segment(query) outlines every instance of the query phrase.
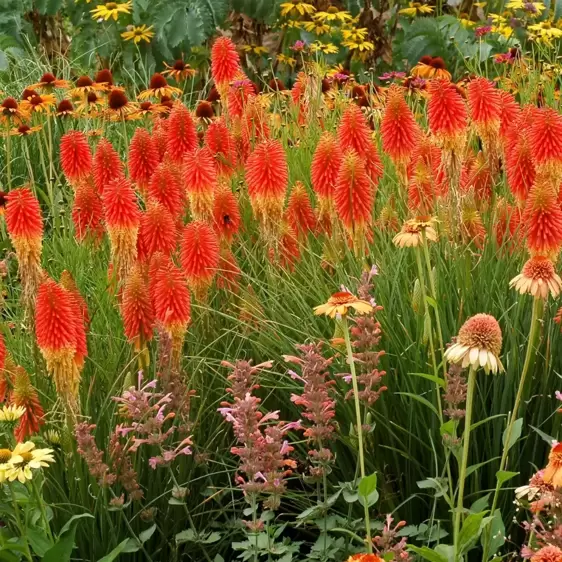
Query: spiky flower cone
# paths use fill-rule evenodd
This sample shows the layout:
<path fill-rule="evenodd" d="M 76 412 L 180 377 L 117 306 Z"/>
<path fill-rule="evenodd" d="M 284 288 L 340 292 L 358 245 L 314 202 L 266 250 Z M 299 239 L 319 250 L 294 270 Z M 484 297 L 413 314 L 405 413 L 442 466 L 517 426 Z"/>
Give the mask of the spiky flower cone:
<path fill-rule="evenodd" d="M 487 161 L 481 152 L 467 164 L 461 172 L 460 185 L 460 191 L 465 194 L 472 190 L 475 200 L 479 208 L 485 205 L 491 200 L 494 181 L 492 172 Z"/>
<path fill-rule="evenodd" d="M 89 238 L 95 243 L 99 243 L 103 237 L 105 230 L 103 223 L 103 207 L 102 202 L 94 186 L 92 184 L 90 180 L 80 182 L 76 188 L 72 210 L 72 218 L 76 237 L 80 243 Z"/>
<path fill-rule="evenodd" d="M 517 206 L 509 204 L 505 199 L 501 198 L 497 201 L 496 210 L 496 221 L 494 226 L 496 237 L 496 242 L 499 248 L 506 248 L 509 252 L 513 252 L 517 248 L 519 248 L 522 240 L 521 215 L 521 211 Z"/>
<path fill-rule="evenodd" d="M 18 261 L 18 269 L 22 284 L 22 299 L 29 311 L 33 309 L 33 303 L 42 274 L 41 259 L 43 228 L 43 221 L 40 206 L 38 201 L 29 188 L 13 189 L 6 197 L 7 201 L 5 215 L 7 230 L 15 250 Z"/>
<path fill-rule="evenodd" d="M 501 98 L 499 92 L 487 78 L 480 77 L 471 80 L 468 86 L 468 100 L 472 121 L 476 130 L 482 141 L 483 151 L 493 176 L 497 174 L 499 164 L 500 150 L 500 141 L 499 136 L 501 120 Z"/>
<path fill-rule="evenodd" d="M 13 377 L 13 389 L 10 398 L 10 404 L 16 406 L 25 408 L 25 412 L 19 421 L 15 429 L 14 434 L 17 442 L 24 442 L 26 438 L 39 432 L 40 426 L 44 424 L 44 411 L 42 407 L 36 390 L 33 386 L 31 382 L 28 374 L 23 367 L 19 366 L 14 368 Z"/>
<path fill-rule="evenodd" d="M 239 280 L 241 271 L 234 255 L 229 247 L 223 247 L 221 250 L 218 268 L 217 281 L 217 287 L 220 289 L 225 289 L 231 292 L 238 292 L 239 286 Z"/>
<path fill-rule="evenodd" d="M 211 73 L 217 89 L 220 95 L 222 101 L 226 104 L 228 84 L 235 79 L 240 70 L 240 59 L 234 43 L 227 37 L 218 37 L 215 41 L 212 47 L 211 54 Z"/>
<path fill-rule="evenodd" d="M 285 215 L 287 221 L 289 225 L 297 235 L 297 238 L 306 239 L 309 233 L 315 231 L 316 219 L 314 211 L 306 188 L 302 182 L 296 181 L 292 189 L 289 198 Z"/>
<path fill-rule="evenodd" d="M 246 165 L 246 180 L 248 188 L 248 192 L 254 214 L 259 223 L 261 233 L 265 240 L 274 245 L 279 232 L 279 227 L 283 213 L 284 200 L 288 181 L 288 170 L 285 152 L 280 142 L 276 140 L 269 140 L 259 144 L 248 158 Z"/>
<path fill-rule="evenodd" d="M 512 135 L 513 142 L 510 146 L 506 145 L 506 158 L 505 163 L 507 179 L 510 190 L 516 198 L 520 206 L 524 206 L 531 188 L 535 181 L 536 175 L 535 163 L 528 139 L 527 130 L 516 128 Z"/>
<path fill-rule="evenodd" d="M 352 149 L 361 156 L 366 155 L 370 150 L 372 146 L 371 133 L 365 117 L 360 108 L 356 105 L 351 105 L 343 112 L 338 129 L 338 138 L 342 152 L 351 149 Z"/>
<path fill-rule="evenodd" d="M 125 282 L 123 292 L 120 310 L 123 322 L 125 335 L 132 344 L 136 352 L 140 352 L 145 349 L 146 344 L 152 340 L 155 321 L 155 316 L 152 302 L 151 301 L 148 287 L 144 279 L 139 266 L 135 266 L 131 271 Z"/>
<path fill-rule="evenodd" d="M 157 121 L 154 125 L 152 132 L 153 141 L 157 151 L 159 159 L 159 163 L 163 161 L 167 151 L 167 121 L 162 119 Z"/>
<path fill-rule="evenodd" d="M 535 184 L 530 190 L 523 216 L 523 223 L 527 239 L 527 247 L 532 255 L 556 256 L 560 250 L 562 243 L 562 211 L 557 200 L 557 195 L 551 184 L 549 171 L 546 171 L 546 177 L 538 176 Z"/>
<path fill-rule="evenodd" d="M 268 122 L 268 115 L 261 104 L 255 96 L 247 102 L 240 124 L 243 149 L 244 154 L 248 154 L 254 149 L 257 144 L 267 140 L 271 137 Z"/>
<path fill-rule="evenodd" d="M 366 172 L 363 161 L 355 151 L 349 149 L 344 155 L 340 169 L 334 194 L 334 202 L 337 215 L 342 224 L 349 234 L 352 241 L 355 253 L 359 256 L 363 255 L 365 250 L 365 236 L 367 229 L 371 222 L 374 200 L 374 192 Z"/>
<path fill-rule="evenodd" d="M 106 224 L 111 246 L 111 257 L 117 280 L 124 280 L 137 259 L 137 240 L 141 216 L 135 193 L 129 181 L 125 178 L 114 180 L 106 186 L 102 197 Z"/>
<path fill-rule="evenodd" d="M 235 140 L 231 132 L 222 119 L 217 119 L 210 124 L 205 133 L 205 145 L 214 159 L 216 170 L 219 177 L 230 178 L 236 169 L 237 160 Z"/>
<path fill-rule="evenodd" d="M 215 276 L 219 261 L 219 244 L 217 236 L 214 231 L 207 223 L 200 221 L 193 221 L 186 226 L 184 230 L 181 245 L 181 264 L 189 286 L 198 300 L 204 301 Z"/>
<path fill-rule="evenodd" d="M 139 235 L 139 245 L 143 250 L 143 255 L 139 250 L 139 260 L 145 260 L 150 259 L 154 253 L 161 252 L 165 255 L 169 255 L 174 251 L 177 241 L 177 233 L 176 222 L 170 212 L 157 200 L 149 199 L 146 212 L 142 215 L 140 224 Z"/>
<path fill-rule="evenodd" d="M 75 321 L 76 345 L 76 353 L 74 359 L 80 371 L 84 365 L 84 361 L 88 354 L 87 347 L 87 333 L 90 322 L 90 317 L 86 301 L 80 293 L 71 273 L 65 270 L 61 274 L 60 285 L 69 293 L 73 308 Z"/>
<path fill-rule="evenodd" d="M 562 178 L 562 116 L 554 108 L 544 107 L 534 111 L 531 125 L 529 133 L 529 142 L 532 154 L 535 160 L 538 172 L 543 175 L 547 174 L 552 183 L 558 186 Z"/>
<path fill-rule="evenodd" d="M 102 138 L 99 142 L 93 158 L 93 173 L 96 190 L 101 195 L 106 187 L 112 180 L 124 177 L 124 168 L 118 154 L 115 150 L 110 142 L 106 138 Z"/>
<path fill-rule="evenodd" d="M 78 405 L 78 395 L 80 379 L 80 372 L 74 359 L 77 349 L 75 309 L 69 292 L 51 279 L 47 279 L 40 285 L 37 297 L 35 319 L 37 344 L 46 362 L 47 370 L 53 378 L 57 392 L 70 411 L 76 412 Z"/>
<path fill-rule="evenodd" d="M 329 234 L 331 231 L 334 214 L 333 207 L 333 196 L 342 159 L 342 154 L 336 139 L 331 133 L 325 131 L 322 135 L 314 153 L 311 165 L 311 176 L 312 186 L 318 198 L 318 222 L 322 226 L 323 230 Z"/>
<path fill-rule="evenodd" d="M 169 211 L 176 221 L 180 221 L 183 217 L 185 208 L 184 197 L 180 183 L 171 168 L 172 165 L 162 161 L 157 167 L 151 179 L 148 190 L 148 197 L 157 200 Z"/>
<path fill-rule="evenodd" d="M 151 178 L 155 170 L 159 163 L 159 156 L 153 139 L 147 130 L 139 127 L 135 131 L 129 147 L 128 162 L 129 175 L 132 181 L 136 183 L 141 192 L 145 194 Z"/>
<path fill-rule="evenodd" d="M 62 136 L 60 143 L 60 150 L 61 166 L 68 183 L 75 188 L 79 181 L 86 178 L 92 171 L 92 154 L 85 134 L 81 131 L 70 131 Z"/>
<path fill-rule="evenodd" d="M 247 78 L 240 77 L 229 85 L 227 92 L 227 98 L 228 113 L 230 118 L 238 117 L 242 117 L 249 102 L 255 97 L 256 91 L 253 83 Z"/>
<path fill-rule="evenodd" d="M 517 120 L 521 113 L 521 109 L 519 105 L 512 94 L 503 90 L 499 90 L 501 105 L 500 128 L 499 132 L 504 151 L 505 151 L 505 147 L 508 136 L 508 132 Z"/>
<path fill-rule="evenodd" d="M 186 331 L 191 318 L 190 313 L 190 296 L 184 275 L 168 258 L 156 271 L 153 292 L 153 300 L 155 316 L 162 329 L 166 331 L 172 340 L 172 367 L 179 368 L 182 347 Z"/>
<path fill-rule="evenodd" d="M 215 229 L 224 245 L 229 246 L 231 245 L 234 237 L 239 231 L 241 223 L 241 217 L 237 199 L 227 184 L 219 187 L 215 195 L 213 209 L 213 220 Z"/>
<path fill-rule="evenodd" d="M 167 152 L 172 162 L 177 164 L 181 164 L 186 154 L 194 151 L 197 146 L 197 134 L 194 121 L 192 115 L 188 109 L 180 103 L 176 103 L 173 108 L 168 119 L 167 134 Z"/>
<path fill-rule="evenodd" d="M 184 161 L 183 173 L 184 183 L 189 199 L 191 212 L 195 220 L 204 220 L 208 221 L 212 216 L 213 202 L 216 186 L 217 188 L 217 178 L 213 159 L 208 149 L 203 148 L 195 151 L 187 156 Z"/>
<path fill-rule="evenodd" d="M 401 88 L 394 83 L 388 90 L 386 105 L 381 122 L 381 133 L 384 151 L 393 161 L 403 185 L 407 183 L 406 174 L 406 167 L 420 139 L 421 132 L 413 114 L 405 100 Z"/>

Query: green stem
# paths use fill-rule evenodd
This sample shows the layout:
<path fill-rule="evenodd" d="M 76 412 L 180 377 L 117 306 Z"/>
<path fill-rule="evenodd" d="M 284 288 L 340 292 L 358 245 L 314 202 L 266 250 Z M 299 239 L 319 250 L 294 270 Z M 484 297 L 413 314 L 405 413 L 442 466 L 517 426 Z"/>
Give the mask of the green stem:
<path fill-rule="evenodd" d="M 471 365 L 468 377 L 468 387 L 466 403 L 466 412 L 461 463 L 459 474 L 459 484 L 457 506 L 454 516 L 454 545 L 455 561 L 459 561 L 459 537 L 463 508 L 464 492 L 468 459 L 472 418 L 472 413 L 475 389 L 476 377 L 476 369 Z"/>
<path fill-rule="evenodd" d="M 54 538 L 52 532 L 46 513 L 44 502 L 42 497 L 39 491 L 36 479 L 34 477 L 31 481 L 34 494 L 38 503 L 45 530 L 52 544 L 54 543 Z"/>
<path fill-rule="evenodd" d="M 8 128 L 6 139 L 6 159 L 7 181 L 7 191 L 11 191 L 11 136 Z"/>
<path fill-rule="evenodd" d="M 366 474 L 365 470 L 364 451 L 362 424 L 361 408 L 359 398 L 359 392 L 355 365 L 348 327 L 346 316 L 344 315 L 341 320 L 342 324 L 346 348 L 348 362 L 352 379 L 357 429 L 359 464 L 361 478 L 365 478 Z M 366 538 L 368 553 L 372 553 L 372 542 L 370 525 L 369 508 L 367 502 L 364 502 L 365 520 Z"/>
<path fill-rule="evenodd" d="M 24 541 L 26 552 L 25 550 L 25 555 L 28 561 L 32 562 L 33 561 L 27 540 L 27 535 L 26 531 L 23 527 L 18 506 L 13 488 L 10 487 L 10 492 L 12 500 L 16 522 L 21 537 Z"/>
<path fill-rule="evenodd" d="M 523 367 L 518 389 L 513 407 L 505 432 L 504 445 L 502 455 L 500 462 L 499 471 L 504 471 L 507 466 L 509 447 L 513 430 L 521 403 L 527 378 L 535 359 L 538 347 L 538 338 L 540 331 L 541 320 L 544 312 L 544 299 L 535 296 L 533 304 L 531 323 L 527 348 Z M 497 505 L 501 486 L 501 482 L 497 480 L 492 503 L 491 512 L 492 517 L 495 512 Z M 485 535 L 483 554 L 483 561 L 486 562 L 488 558 L 490 543 L 490 532 L 487 528 Z"/>

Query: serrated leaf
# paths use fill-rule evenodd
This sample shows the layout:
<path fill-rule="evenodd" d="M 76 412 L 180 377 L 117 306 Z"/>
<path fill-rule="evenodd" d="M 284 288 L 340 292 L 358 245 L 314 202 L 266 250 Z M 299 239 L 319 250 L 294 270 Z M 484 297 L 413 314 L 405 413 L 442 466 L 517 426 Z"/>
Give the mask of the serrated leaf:
<path fill-rule="evenodd" d="M 173 14 L 169 23 L 166 27 L 168 44 L 173 48 L 177 47 L 186 37 L 186 29 L 188 25 L 188 16 L 187 12 L 183 6 L 179 6 Z"/>
<path fill-rule="evenodd" d="M 205 41 L 204 24 L 204 20 L 201 15 L 201 10 L 189 10 L 187 17 L 187 23 L 186 28 L 187 34 L 187 38 L 191 46 L 199 46 Z"/>

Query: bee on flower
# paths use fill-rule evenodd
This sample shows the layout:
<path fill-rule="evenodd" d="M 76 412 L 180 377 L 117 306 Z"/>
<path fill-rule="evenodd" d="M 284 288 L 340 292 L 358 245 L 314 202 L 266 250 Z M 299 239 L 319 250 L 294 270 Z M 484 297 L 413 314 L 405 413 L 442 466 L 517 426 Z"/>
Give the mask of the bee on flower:
<path fill-rule="evenodd" d="M 136 44 L 138 44 L 142 41 L 149 43 L 154 36 L 153 26 L 148 27 L 144 24 L 140 26 L 128 26 L 127 31 L 123 32 L 120 36 L 126 41 L 132 41 Z"/>
<path fill-rule="evenodd" d="M 92 18 L 101 21 L 108 21 L 111 17 L 115 21 L 117 21 L 120 13 L 129 14 L 132 7 L 132 0 L 124 3 L 109 2 L 97 5 L 95 9 L 91 10 Z"/>

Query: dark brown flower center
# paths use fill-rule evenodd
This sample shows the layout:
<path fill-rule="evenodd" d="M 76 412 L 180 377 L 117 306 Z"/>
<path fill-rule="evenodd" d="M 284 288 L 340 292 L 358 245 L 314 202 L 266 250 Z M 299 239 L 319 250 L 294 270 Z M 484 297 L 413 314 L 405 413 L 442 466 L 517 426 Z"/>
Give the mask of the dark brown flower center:
<path fill-rule="evenodd" d="M 183 71 L 186 67 L 186 63 L 183 62 L 185 61 L 180 60 L 176 60 L 174 63 L 173 68 L 174 70 L 179 71 Z"/>
<path fill-rule="evenodd" d="M 113 79 L 111 71 L 107 69 L 101 69 L 96 75 L 94 80 L 98 83 L 108 83 L 106 84 L 112 85 L 113 83 Z"/>
<path fill-rule="evenodd" d="M 41 78 L 40 82 L 47 84 L 51 84 L 56 81 L 56 77 L 51 73 L 45 73 Z"/>
<path fill-rule="evenodd" d="M 93 82 L 90 77 L 86 76 L 82 76 L 80 77 L 79 77 L 76 83 L 76 87 L 81 88 L 92 86 Z"/>
<path fill-rule="evenodd" d="M 62 100 L 59 104 L 57 109 L 59 113 L 65 112 L 69 112 L 73 110 L 73 106 L 71 102 L 68 100 Z"/>
<path fill-rule="evenodd" d="M 27 125 L 22 125 L 18 128 L 18 132 L 23 135 L 25 135 L 29 133 L 30 131 L 30 127 Z"/>
<path fill-rule="evenodd" d="M 117 90 L 113 90 L 109 95 L 108 100 L 108 104 L 111 109 L 117 110 L 122 108 L 128 104 L 128 100 L 126 96 L 123 91 Z"/>
<path fill-rule="evenodd" d="M 18 104 L 17 102 L 14 98 L 10 97 L 4 100 L 1 107 L 3 108 L 3 112 L 5 115 L 9 115 L 15 112 L 18 108 Z"/>
<path fill-rule="evenodd" d="M 5 463 L 6 463 L 11 459 L 12 453 L 9 449 L 0 449 L 0 463 L 4 464 Z"/>
<path fill-rule="evenodd" d="M 105 4 L 105 7 L 109 10 L 113 10 L 117 9 L 117 3 L 113 2 L 109 2 Z"/>
<path fill-rule="evenodd" d="M 91 92 L 87 94 L 87 99 L 88 103 L 93 103 L 97 102 L 98 98 L 98 96 L 93 92 Z"/>
<path fill-rule="evenodd" d="M 149 88 L 154 90 L 155 89 L 164 88 L 168 85 L 167 81 L 163 75 L 159 73 L 155 73 L 151 78 Z"/>
<path fill-rule="evenodd" d="M 200 101 L 196 109 L 196 116 L 202 118 L 210 118 L 214 116 L 214 111 L 211 103 L 206 101 Z"/>
<path fill-rule="evenodd" d="M 143 111 L 149 111 L 151 108 L 152 107 L 152 103 L 150 102 L 142 102 L 140 105 L 140 109 Z"/>
<path fill-rule="evenodd" d="M 34 90 L 29 88 L 25 88 L 22 94 L 22 99 L 25 100 L 29 99 L 31 97 L 37 95 L 37 92 Z"/>
<path fill-rule="evenodd" d="M 33 95 L 29 100 L 30 104 L 34 106 L 42 105 L 43 101 L 42 97 L 38 95 Z"/>

